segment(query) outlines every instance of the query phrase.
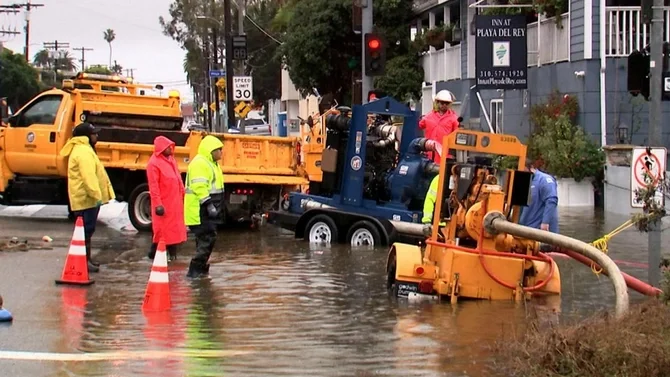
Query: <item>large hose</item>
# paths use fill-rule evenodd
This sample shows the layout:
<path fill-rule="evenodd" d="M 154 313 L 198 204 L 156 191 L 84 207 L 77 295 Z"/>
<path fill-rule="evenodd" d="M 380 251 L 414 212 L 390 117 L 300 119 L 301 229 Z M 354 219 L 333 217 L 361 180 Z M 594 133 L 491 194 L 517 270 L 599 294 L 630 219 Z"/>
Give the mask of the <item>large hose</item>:
<path fill-rule="evenodd" d="M 504 233 L 523 238 L 537 241 L 567 249 L 583 255 L 589 258 L 601 266 L 603 270 L 610 278 L 614 287 L 615 293 L 615 316 L 618 318 L 622 317 L 628 310 L 629 306 L 629 299 L 626 282 L 621 272 L 616 264 L 605 254 L 596 248 L 584 242 L 562 235 L 546 231 L 531 228 L 507 221 L 504 215 L 499 212 L 495 211 L 487 214 L 484 220 L 486 231 L 492 234 Z"/>
<path fill-rule="evenodd" d="M 486 231 L 492 234 L 505 233 L 519 237 L 533 240 L 571 250 L 576 254 L 589 258 L 600 266 L 605 274 L 610 277 L 615 291 L 615 315 L 618 319 L 627 312 L 629 307 L 629 299 L 626 281 L 622 273 L 618 267 L 608 256 L 589 244 L 566 236 L 546 231 L 531 228 L 507 221 L 502 213 L 495 211 L 487 214 L 484 220 Z M 398 221 L 389 221 L 399 233 L 419 236 L 423 234 L 423 224 Z M 303 203 L 303 209 L 322 208 L 335 208 L 312 200 L 308 200 Z"/>
<path fill-rule="evenodd" d="M 374 128 L 374 131 L 380 139 L 372 142 L 373 146 L 378 147 L 385 147 L 392 144 L 395 144 L 396 138 L 397 126 L 390 125 L 382 125 Z"/>

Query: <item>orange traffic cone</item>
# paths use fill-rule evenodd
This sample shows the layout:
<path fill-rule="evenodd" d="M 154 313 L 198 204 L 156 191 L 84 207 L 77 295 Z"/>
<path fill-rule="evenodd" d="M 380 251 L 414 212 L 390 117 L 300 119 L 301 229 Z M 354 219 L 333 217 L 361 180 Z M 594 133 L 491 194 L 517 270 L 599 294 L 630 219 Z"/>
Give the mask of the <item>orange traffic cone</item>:
<path fill-rule="evenodd" d="M 86 257 L 85 235 L 83 223 L 83 219 L 80 215 L 76 221 L 75 227 L 62 274 L 61 279 L 55 280 L 56 284 L 87 285 L 92 285 L 95 281 L 89 279 L 87 256 Z"/>
<path fill-rule="evenodd" d="M 166 246 L 164 241 L 160 241 L 157 248 L 145 294 L 145 298 L 142 307 L 143 311 L 153 312 L 169 310 L 171 306 L 169 283 Z"/>

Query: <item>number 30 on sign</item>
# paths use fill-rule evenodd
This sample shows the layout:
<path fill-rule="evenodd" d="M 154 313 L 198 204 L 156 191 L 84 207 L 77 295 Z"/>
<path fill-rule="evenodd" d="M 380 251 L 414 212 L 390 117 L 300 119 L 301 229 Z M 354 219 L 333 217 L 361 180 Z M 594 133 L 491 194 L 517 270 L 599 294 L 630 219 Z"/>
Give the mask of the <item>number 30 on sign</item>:
<path fill-rule="evenodd" d="M 253 85 L 253 80 L 251 76 L 237 76 L 233 78 L 233 101 L 252 101 Z"/>

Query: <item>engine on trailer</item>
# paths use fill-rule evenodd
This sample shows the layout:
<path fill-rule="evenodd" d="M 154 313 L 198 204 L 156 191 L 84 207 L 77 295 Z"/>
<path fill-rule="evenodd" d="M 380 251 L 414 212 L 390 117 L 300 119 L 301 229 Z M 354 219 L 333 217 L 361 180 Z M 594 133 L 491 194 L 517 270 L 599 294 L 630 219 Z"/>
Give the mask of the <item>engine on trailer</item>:
<path fill-rule="evenodd" d="M 439 173 L 439 166 L 426 157 L 422 152 L 434 152 L 440 148 L 439 144 L 424 138 L 418 138 L 412 141 L 405 156 L 400 156 L 398 151 L 399 143 L 398 137 L 399 127 L 391 124 L 390 116 L 372 115 L 368 119 L 366 138 L 366 151 L 363 196 L 380 204 L 390 202 L 403 203 L 410 210 L 422 210 L 424 200 L 432 178 Z M 337 167 L 335 173 L 324 173 L 324 182 L 331 182 L 322 186 L 322 195 L 328 186 L 335 188 L 339 186 L 341 174 L 336 173 L 342 171 L 346 162 L 346 147 L 348 142 L 350 125 L 350 118 L 344 113 L 337 115 L 331 115 L 327 117 L 326 124 L 328 134 L 326 148 L 337 151 Z"/>

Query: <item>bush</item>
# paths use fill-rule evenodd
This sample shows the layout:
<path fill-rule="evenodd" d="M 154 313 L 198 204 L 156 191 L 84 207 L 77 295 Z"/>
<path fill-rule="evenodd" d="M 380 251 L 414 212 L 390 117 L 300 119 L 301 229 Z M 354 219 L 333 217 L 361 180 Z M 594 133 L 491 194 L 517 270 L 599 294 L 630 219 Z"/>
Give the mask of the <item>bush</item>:
<path fill-rule="evenodd" d="M 534 128 L 528 142 L 528 155 L 535 163 L 538 168 L 558 178 L 572 178 L 576 181 L 580 181 L 587 177 L 594 177 L 598 178 L 602 177 L 605 160 L 605 155 L 601 148 L 593 142 L 580 126 L 576 125 L 576 117 L 579 111 L 579 107 L 575 98 L 567 95 L 563 96 L 555 92 L 549 99 L 547 103 L 534 106 L 531 110 L 530 118 Z"/>

